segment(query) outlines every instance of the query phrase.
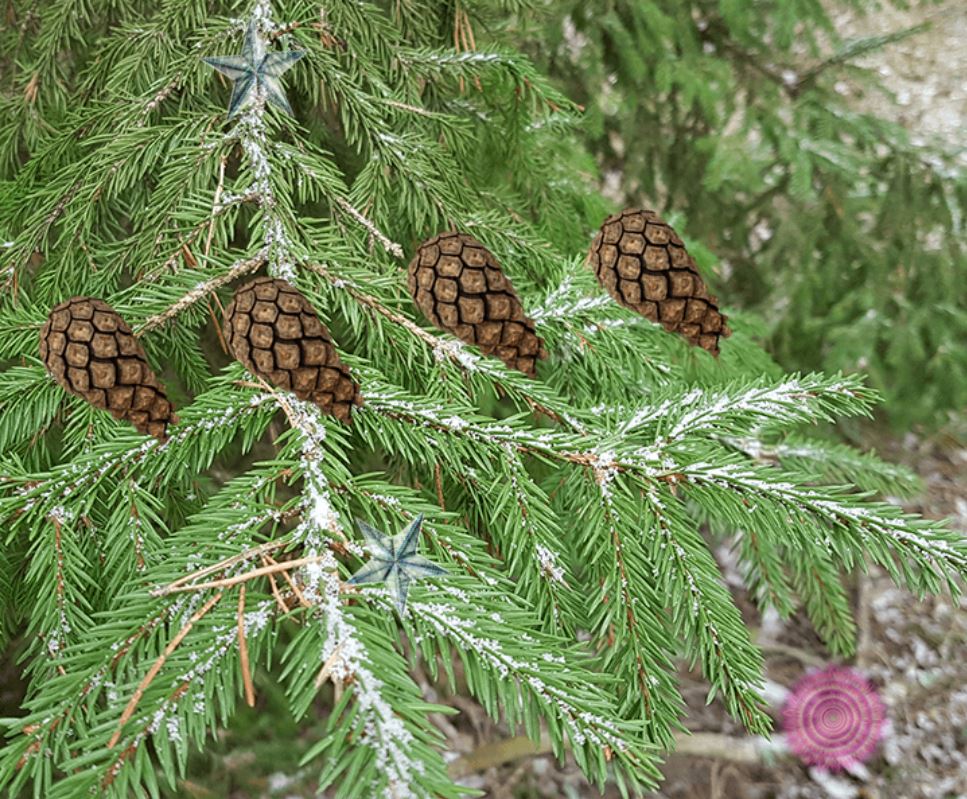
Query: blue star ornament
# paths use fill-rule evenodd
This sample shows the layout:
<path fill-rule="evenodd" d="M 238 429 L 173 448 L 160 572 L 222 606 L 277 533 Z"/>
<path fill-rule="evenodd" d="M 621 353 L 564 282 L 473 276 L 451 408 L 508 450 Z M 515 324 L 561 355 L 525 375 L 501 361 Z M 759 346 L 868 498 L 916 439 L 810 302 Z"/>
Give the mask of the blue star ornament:
<path fill-rule="evenodd" d="M 234 85 L 228 113 L 230 120 L 243 107 L 254 102 L 260 95 L 290 115 L 292 111 L 281 85 L 280 78 L 293 64 L 304 56 L 305 52 L 300 50 L 280 51 L 267 51 L 265 42 L 255 24 L 251 22 L 247 28 L 242 56 L 226 56 L 204 57 L 203 61 L 233 81 Z"/>
<path fill-rule="evenodd" d="M 404 614 L 408 589 L 411 582 L 418 579 L 436 576 L 446 573 L 444 569 L 416 552 L 424 516 L 420 513 L 404 531 L 392 537 L 386 535 L 360 520 L 356 520 L 365 540 L 365 547 L 373 557 L 348 580 L 352 584 L 374 583 L 383 582 L 393 598 L 401 616 Z"/>

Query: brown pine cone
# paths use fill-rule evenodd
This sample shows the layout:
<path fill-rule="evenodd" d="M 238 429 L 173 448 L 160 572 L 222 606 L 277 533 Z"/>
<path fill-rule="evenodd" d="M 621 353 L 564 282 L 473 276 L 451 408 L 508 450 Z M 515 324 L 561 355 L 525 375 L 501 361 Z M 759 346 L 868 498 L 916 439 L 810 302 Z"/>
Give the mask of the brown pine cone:
<path fill-rule="evenodd" d="M 40 337 L 40 355 L 48 371 L 62 387 L 97 407 L 108 410 L 116 419 L 126 419 L 139 431 L 153 436 L 162 442 L 167 441 L 167 426 L 178 422 L 162 386 L 148 364 L 143 349 L 130 328 L 113 308 L 101 300 L 88 297 L 74 297 L 54 307 L 42 329 Z"/>
<path fill-rule="evenodd" d="M 446 232 L 423 241 L 408 268 L 408 285 L 415 302 L 433 325 L 450 332 L 469 344 L 476 344 L 484 355 L 494 355 L 511 368 L 516 369 L 533 378 L 536 374 L 535 359 L 547 357 L 543 343 L 536 333 L 534 322 L 526 316 L 518 296 L 493 256 L 482 244 L 470 235 L 454 232 Z"/>
<path fill-rule="evenodd" d="M 310 401 L 345 423 L 351 423 L 351 408 L 362 404 L 359 386 L 352 378 L 349 369 L 341 361 L 329 333 L 306 298 L 292 285 L 283 280 L 262 276 L 236 289 L 232 302 L 225 311 L 224 334 L 231 352 L 249 371 L 278 387 L 290 390 L 300 399 Z"/>
<path fill-rule="evenodd" d="M 719 339 L 730 335 L 725 316 L 718 310 L 716 297 L 710 296 L 694 261 L 673 229 L 650 210 L 628 209 L 607 218 L 592 243 L 587 260 L 600 282 L 617 302 L 664 326 L 667 331 L 681 333 L 693 346 L 699 346 L 715 356 L 719 355 Z"/>

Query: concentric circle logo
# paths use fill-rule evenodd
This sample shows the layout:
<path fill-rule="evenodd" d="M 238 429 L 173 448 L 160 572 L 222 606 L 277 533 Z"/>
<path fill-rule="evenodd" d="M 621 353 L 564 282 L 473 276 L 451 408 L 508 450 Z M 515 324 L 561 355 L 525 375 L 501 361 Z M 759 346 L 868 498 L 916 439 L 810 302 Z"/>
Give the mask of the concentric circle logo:
<path fill-rule="evenodd" d="M 883 734 L 886 718 L 885 707 L 876 690 L 868 680 L 859 673 L 849 668 L 832 666 L 806 675 L 796 685 L 790 694 L 783 709 L 783 725 L 789 747 L 803 762 L 835 771 L 866 760 L 872 756 Z"/>

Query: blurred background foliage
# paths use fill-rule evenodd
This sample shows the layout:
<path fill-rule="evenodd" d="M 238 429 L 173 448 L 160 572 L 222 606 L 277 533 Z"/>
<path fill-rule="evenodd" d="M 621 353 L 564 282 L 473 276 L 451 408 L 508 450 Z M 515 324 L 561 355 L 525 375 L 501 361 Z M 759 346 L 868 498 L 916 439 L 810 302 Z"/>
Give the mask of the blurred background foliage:
<path fill-rule="evenodd" d="M 519 45 L 585 110 L 584 133 L 614 207 L 633 204 L 654 208 L 676 225 L 705 266 L 711 263 L 724 304 L 754 310 L 766 322 L 766 344 L 785 368 L 864 371 L 887 398 L 881 412 L 897 430 L 918 424 L 934 429 L 967 405 L 967 266 L 963 214 L 967 199 L 967 148 L 961 143 L 913 135 L 891 115 L 857 102 L 856 96 L 882 95 L 878 109 L 895 105 L 888 79 L 862 64 L 867 57 L 945 20 L 941 14 L 930 22 L 882 34 L 847 38 L 839 33 L 833 15 L 845 11 L 868 15 L 855 28 L 870 30 L 882 4 L 861 0 L 839 3 L 802 0 L 545 0 L 514 30 Z"/>

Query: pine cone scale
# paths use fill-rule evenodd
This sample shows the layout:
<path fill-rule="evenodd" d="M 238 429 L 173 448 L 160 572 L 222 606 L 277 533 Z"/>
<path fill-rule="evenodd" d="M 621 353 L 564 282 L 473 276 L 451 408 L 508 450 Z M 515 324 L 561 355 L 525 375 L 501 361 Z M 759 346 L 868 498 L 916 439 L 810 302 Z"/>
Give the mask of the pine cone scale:
<path fill-rule="evenodd" d="M 236 290 L 233 300 L 225 312 L 224 335 L 232 353 L 249 371 L 276 386 L 291 391 L 300 399 L 313 402 L 326 412 L 347 423 L 351 422 L 351 409 L 362 404 L 358 385 L 340 359 L 328 331 L 304 296 L 293 286 L 283 280 L 259 277 Z"/>
<path fill-rule="evenodd" d="M 116 418 L 130 421 L 139 431 L 167 441 L 167 427 L 178 421 L 162 387 L 147 362 L 145 354 L 130 328 L 110 306 L 99 299 L 76 297 L 59 304 L 52 310 L 41 332 L 40 353 L 48 371 L 65 390 L 110 413 Z"/>
<path fill-rule="evenodd" d="M 717 356 L 719 352 L 719 339 L 730 334 L 725 318 L 717 308 L 717 300 L 709 295 L 701 275 L 679 236 L 652 211 L 629 209 L 607 218 L 593 240 L 588 257 L 588 262 L 600 283 L 616 301 L 664 327 L 667 331 L 681 333 L 693 346 L 698 346 Z"/>
<path fill-rule="evenodd" d="M 467 343 L 478 346 L 483 354 L 496 356 L 508 366 L 532 377 L 536 374 L 536 359 L 547 357 L 542 342 L 537 335 L 533 321 L 526 316 L 518 296 L 491 253 L 476 239 L 466 234 L 451 232 L 432 237 L 421 245 L 408 267 L 409 288 L 416 304 L 432 324 L 451 333 Z"/>

